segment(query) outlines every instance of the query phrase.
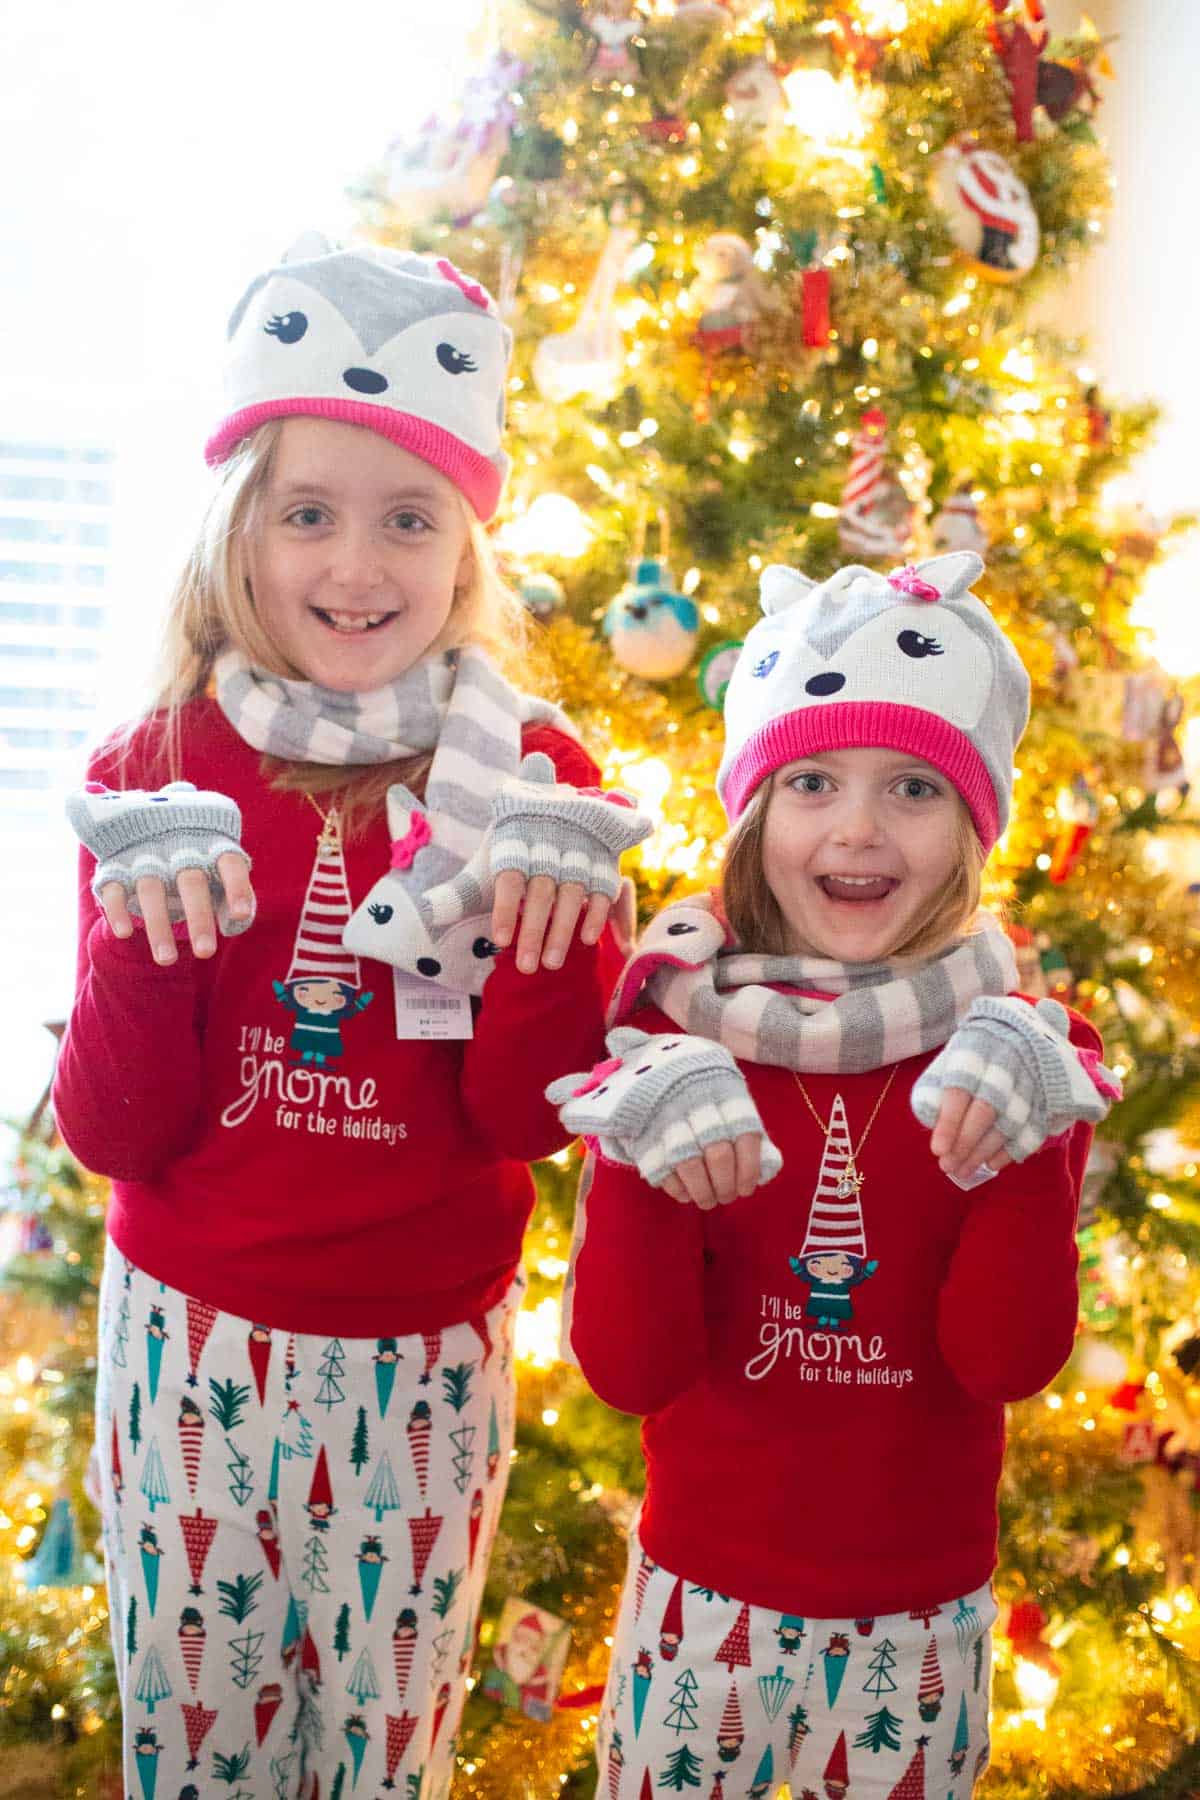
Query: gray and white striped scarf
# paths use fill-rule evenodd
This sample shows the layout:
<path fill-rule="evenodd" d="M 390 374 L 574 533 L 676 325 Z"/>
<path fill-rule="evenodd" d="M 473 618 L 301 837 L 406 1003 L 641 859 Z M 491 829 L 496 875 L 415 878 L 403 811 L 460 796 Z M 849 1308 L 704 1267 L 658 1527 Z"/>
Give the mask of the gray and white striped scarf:
<path fill-rule="evenodd" d="M 433 753 L 423 801 L 438 857 L 422 856 L 422 885 L 450 878 L 470 859 L 489 823 L 491 799 L 503 780 L 516 773 L 521 757 L 521 729 L 527 723 L 547 723 L 575 738 L 576 733 L 564 714 L 554 704 L 514 689 L 482 649 L 471 647 L 426 656 L 388 685 L 367 692 L 349 693 L 268 674 L 231 646 L 214 663 L 216 701 L 233 728 L 250 746 L 278 758 L 349 768 Z"/>
<path fill-rule="evenodd" d="M 697 896 L 665 909 L 644 934 L 616 989 L 610 1023 L 626 1022 L 641 996 L 661 1009 L 684 1031 L 721 1043 L 738 1059 L 806 1072 L 867 1072 L 943 1046 L 978 995 L 1005 995 L 1018 987 L 1015 953 L 1006 933 L 991 915 L 981 912 L 977 928 L 925 962 L 900 959 L 858 964 L 807 956 L 751 955 L 730 946 L 707 896 Z"/>

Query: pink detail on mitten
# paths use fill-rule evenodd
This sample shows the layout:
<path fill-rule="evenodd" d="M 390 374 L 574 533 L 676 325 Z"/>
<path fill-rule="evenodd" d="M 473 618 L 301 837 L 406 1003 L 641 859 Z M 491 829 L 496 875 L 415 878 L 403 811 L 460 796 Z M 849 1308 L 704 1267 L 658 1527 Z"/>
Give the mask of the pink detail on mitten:
<path fill-rule="evenodd" d="M 390 865 L 393 869 L 406 869 L 410 868 L 418 851 L 431 842 L 432 832 L 427 819 L 423 813 L 413 812 L 408 831 L 401 837 L 393 841 Z"/>
<path fill-rule="evenodd" d="M 607 1078 L 622 1067 L 621 1057 L 613 1057 L 596 1064 L 580 1086 L 573 1090 L 572 1097 L 579 1097 L 601 1086 Z"/>
<path fill-rule="evenodd" d="M 1079 1058 L 1093 1084 L 1102 1095 L 1115 1101 L 1123 1100 L 1123 1089 L 1119 1081 L 1102 1063 L 1098 1052 L 1089 1048 L 1080 1048 L 1078 1052 Z"/>
<path fill-rule="evenodd" d="M 889 584 L 898 590 L 905 593 L 918 600 L 933 602 L 940 600 L 941 596 L 939 590 L 921 579 L 914 565 L 908 565 L 896 573 L 888 577 Z"/>

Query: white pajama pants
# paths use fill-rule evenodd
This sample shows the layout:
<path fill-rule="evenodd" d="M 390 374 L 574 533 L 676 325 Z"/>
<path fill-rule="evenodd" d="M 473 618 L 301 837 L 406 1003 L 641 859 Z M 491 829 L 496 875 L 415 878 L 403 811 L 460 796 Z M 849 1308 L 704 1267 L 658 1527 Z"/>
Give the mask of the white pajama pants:
<path fill-rule="evenodd" d="M 989 1758 L 990 1628 L 997 1610 L 989 1587 L 919 1612 L 846 1620 L 804 1618 L 742 1603 L 657 1566 L 643 1552 L 635 1531 L 615 1631 L 613 1657 L 598 1731 L 599 1800 L 657 1800 L 660 1793 L 698 1791 L 697 1800 L 771 1800 L 786 1781 L 796 1799 L 863 1800 L 966 1800 Z"/>
<path fill-rule="evenodd" d="M 125 1787 L 134 1800 L 194 1800 L 219 1792 L 241 1800 L 344 1800 L 395 1787 L 405 1800 L 441 1800 L 447 1795 L 486 1569 L 508 1475 L 515 1411 L 512 1338 L 523 1278 L 488 1315 L 423 1335 L 361 1340 L 268 1329 L 167 1288 L 132 1266 L 109 1245 L 101 1289 L 97 1435 L 109 1598 L 124 1717 Z"/>

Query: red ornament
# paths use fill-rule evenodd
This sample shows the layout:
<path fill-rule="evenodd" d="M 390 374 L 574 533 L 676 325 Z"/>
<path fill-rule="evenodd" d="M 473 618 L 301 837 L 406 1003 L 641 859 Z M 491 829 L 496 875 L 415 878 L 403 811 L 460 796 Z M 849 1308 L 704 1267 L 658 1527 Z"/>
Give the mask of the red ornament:
<path fill-rule="evenodd" d="M 640 128 L 642 135 L 654 142 L 674 144 L 682 142 L 686 139 L 688 128 L 687 120 L 675 115 L 663 115 L 644 122 Z"/>
<path fill-rule="evenodd" d="M 799 278 L 800 289 L 801 334 L 804 347 L 825 348 L 831 342 L 830 271 L 823 267 L 814 267 L 803 270 Z"/>
<path fill-rule="evenodd" d="M 1040 0 L 1023 0 L 1029 27 L 1019 18 L 1010 19 L 1002 28 L 1000 21 L 1008 14 L 1008 0 L 991 0 L 994 19 L 988 25 L 989 37 L 1008 78 L 1017 142 L 1031 142 L 1034 136 L 1033 111 L 1038 99 L 1038 73 L 1040 57 L 1047 43 L 1049 34 L 1044 22 L 1044 9 Z"/>

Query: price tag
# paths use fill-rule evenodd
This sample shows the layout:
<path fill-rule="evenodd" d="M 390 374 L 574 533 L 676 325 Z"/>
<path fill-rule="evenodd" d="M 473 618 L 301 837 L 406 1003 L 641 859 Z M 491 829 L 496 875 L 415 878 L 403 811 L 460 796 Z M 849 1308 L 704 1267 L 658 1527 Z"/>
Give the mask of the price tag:
<path fill-rule="evenodd" d="M 451 992 L 419 977 L 394 968 L 393 974 L 397 1039 L 402 1040 L 441 1041 L 469 1039 L 474 1035 L 470 996 Z"/>

